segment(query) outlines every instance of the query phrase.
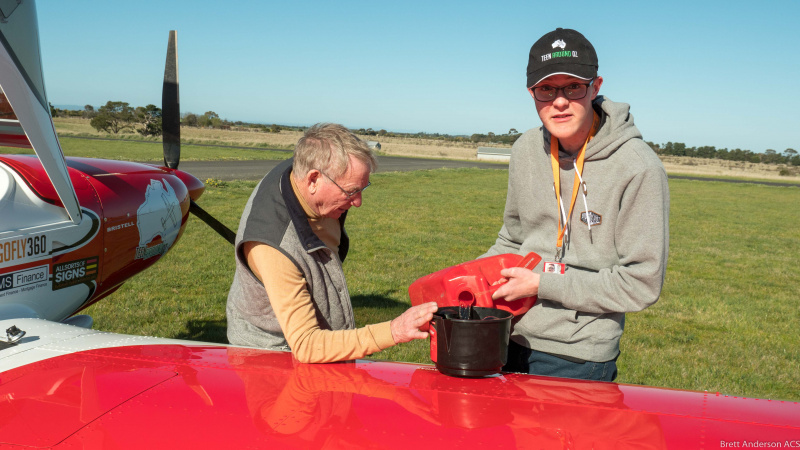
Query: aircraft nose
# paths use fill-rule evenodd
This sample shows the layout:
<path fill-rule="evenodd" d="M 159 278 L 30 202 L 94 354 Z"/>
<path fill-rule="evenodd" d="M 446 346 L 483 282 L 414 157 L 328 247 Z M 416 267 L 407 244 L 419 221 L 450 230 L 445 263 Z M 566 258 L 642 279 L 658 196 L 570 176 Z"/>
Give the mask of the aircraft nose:
<path fill-rule="evenodd" d="M 180 179 L 185 185 L 188 191 L 191 200 L 196 201 L 201 197 L 204 192 L 205 188 L 205 184 L 193 175 L 176 169 L 171 169 L 172 173 Z"/>

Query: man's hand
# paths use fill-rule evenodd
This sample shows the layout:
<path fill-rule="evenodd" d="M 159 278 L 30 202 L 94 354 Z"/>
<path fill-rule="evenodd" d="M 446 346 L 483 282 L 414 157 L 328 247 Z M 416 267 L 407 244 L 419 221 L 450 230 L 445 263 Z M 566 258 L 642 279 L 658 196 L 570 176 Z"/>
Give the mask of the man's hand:
<path fill-rule="evenodd" d="M 421 327 L 431 321 L 433 317 L 433 313 L 437 312 L 438 306 L 434 301 L 409 308 L 406 312 L 391 321 L 391 332 L 395 343 L 402 343 L 410 341 L 414 339 L 423 339 L 428 337 L 428 333 L 420 330 Z"/>
<path fill-rule="evenodd" d="M 516 300 L 521 298 L 530 297 L 538 295 L 540 275 L 528 269 L 517 267 L 504 269 L 499 273 L 508 280 L 492 295 L 492 299 L 504 298 L 508 301 Z"/>

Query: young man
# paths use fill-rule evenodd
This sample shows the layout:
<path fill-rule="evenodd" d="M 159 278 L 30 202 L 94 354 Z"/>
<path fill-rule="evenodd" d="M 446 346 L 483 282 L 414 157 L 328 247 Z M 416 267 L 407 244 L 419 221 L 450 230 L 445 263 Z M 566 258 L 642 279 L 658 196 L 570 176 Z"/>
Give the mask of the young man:
<path fill-rule="evenodd" d="M 509 281 L 493 295 L 511 300 L 538 294 L 537 304 L 516 323 L 512 333 L 507 370 L 543 375 L 613 381 L 617 374 L 616 363 L 626 312 L 640 311 L 658 301 L 667 265 L 669 196 L 665 169 L 633 123 L 628 104 L 614 102 L 597 95 L 604 80 L 597 75 L 598 61 L 593 45 L 578 31 L 560 28 L 544 35 L 530 49 L 526 83 L 543 126 L 527 131 L 514 143 L 509 170 L 509 184 L 503 224 L 496 242 L 485 255 L 537 252 L 545 260 L 532 271 L 516 267 L 501 272 Z"/>
<path fill-rule="evenodd" d="M 355 329 L 352 307 L 342 268 L 349 246 L 344 224 L 347 211 L 362 204 L 362 191 L 370 185 L 369 176 L 376 166 L 376 161 L 367 145 L 340 124 L 317 124 L 307 130 L 295 147 L 294 158 L 278 165 L 257 186 L 245 207 L 235 242 L 236 270 L 227 301 L 228 339 L 232 344 L 291 351 L 300 362 L 327 362 L 360 358 L 396 344 L 429 336 L 419 327 L 430 321 L 437 307 L 435 302 L 414 306 L 392 321 Z"/>

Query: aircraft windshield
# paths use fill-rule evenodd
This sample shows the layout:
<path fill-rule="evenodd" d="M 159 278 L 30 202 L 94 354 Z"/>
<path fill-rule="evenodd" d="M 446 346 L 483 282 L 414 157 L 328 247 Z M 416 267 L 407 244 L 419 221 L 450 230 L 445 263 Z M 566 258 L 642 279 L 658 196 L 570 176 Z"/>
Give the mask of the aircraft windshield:
<path fill-rule="evenodd" d="M 16 0 L 0 0 L 0 42 L 5 48 L 20 71 L 25 81 L 30 87 L 39 103 L 49 112 L 49 107 L 46 100 L 39 48 L 38 26 L 35 3 L 29 0 L 20 3 Z"/>

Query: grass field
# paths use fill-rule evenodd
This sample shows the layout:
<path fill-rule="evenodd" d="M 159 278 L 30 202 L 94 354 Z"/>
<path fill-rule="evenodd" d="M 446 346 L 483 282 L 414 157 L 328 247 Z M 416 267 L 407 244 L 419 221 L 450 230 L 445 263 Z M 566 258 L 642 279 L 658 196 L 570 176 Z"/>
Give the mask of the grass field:
<path fill-rule="evenodd" d="M 65 156 L 72 157 L 85 157 L 144 162 L 163 162 L 163 148 L 161 143 L 131 140 L 109 140 L 89 139 L 65 136 L 59 138 Z M 291 156 L 290 152 L 263 150 L 254 148 L 250 149 L 213 147 L 203 145 L 181 144 L 181 161 L 239 160 L 276 160 L 285 159 Z M 8 151 L 19 154 L 34 154 L 33 150 L 27 149 L 6 149 L 1 152 Z"/>
<path fill-rule="evenodd" d="M 671 234 L 669 267 L 661 300 L 647 311 L 627 315 L 618 382 L 720 392 L 731 395 L 800 401 L 800 299 L 797 294 L 800 271 L 796 259 L 800 250 L 799 211 L 789 206 L 800 204 L 800 188 L 683 180 L 671 180 Z M 352 243 L 345 269 L 359 325 L 391 319 L 408 307 L 407 286 L 417 278 L 442 268 L 474 258 L 491 245 L 500 227 L 507 180 L 507 171 L 468 169 L 375 174 L 362 207 L 352 211 L 347 224 Z M 88 309 L 99 329 L 128 333 L 225 342 L 225 302 L 233 271 L 231 247 L 197 220 L 191 220 L 179 244 L 150 270 L 134 278 L 108 299 Z M 210 187 L 199 203 L 234 228 L 255 182 L 235 182 L 219 187 Z M 414 341 L 373 356 L 382 359 L 428 362 L 426 341 Z"/>

